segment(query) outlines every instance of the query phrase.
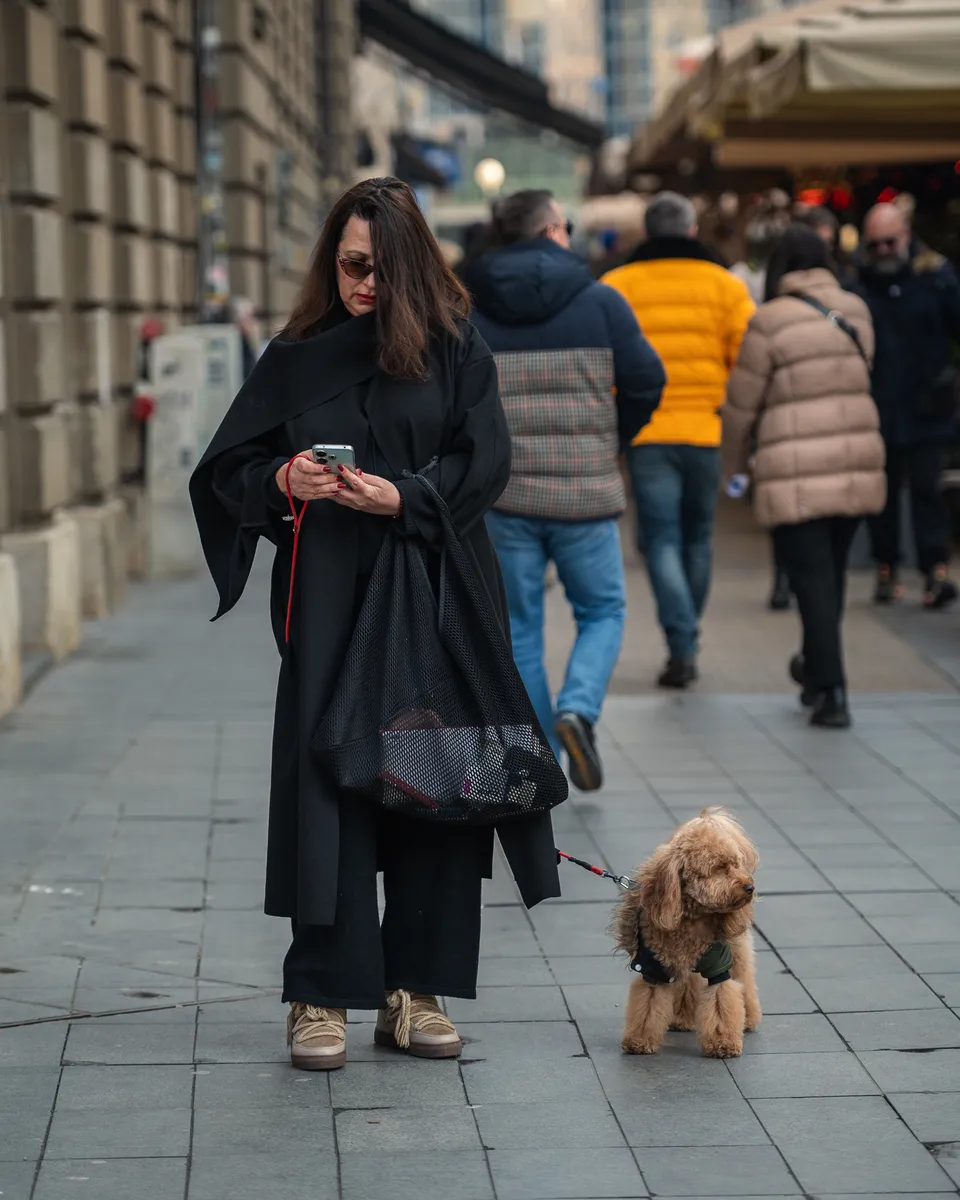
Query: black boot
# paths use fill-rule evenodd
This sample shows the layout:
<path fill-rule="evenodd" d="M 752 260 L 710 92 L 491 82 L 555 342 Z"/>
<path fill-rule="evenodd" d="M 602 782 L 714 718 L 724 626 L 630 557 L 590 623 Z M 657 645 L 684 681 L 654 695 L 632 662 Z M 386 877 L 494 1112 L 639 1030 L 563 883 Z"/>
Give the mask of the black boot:
<path fill-rule="evenodd" d="M 830 688 L 817 693 L 810 721 L 811 726 L 817 727 L 839 729 L 848 729 L 852 724 L 852 719 L 848 708 L 846 692 L 844 688 Z"/>
<path fill-rule="evenodd" d="M 874 603 L 878 605 L 889 605 L 902 596 L 902 588 L 898 581 L 896 567 L 885 564 L 878 564 L 877 568 L 874 598 Z"/>
<path fill-rule="evenodd" d="M 790 660 L 788 669 L 791 680 L 801 688 L 800 702 L 804 708 L 811 708 L 815 705 L 818 693 L 806 682 L 805 665 L 803 654 L 797 653 Z"/>
<path fill-rule="evenodd" d="M 945 565 L 941 565 L 934 568 L 926 578 L 923 596 L 923 607 L 934 610 L 949 606 L 958 599 L 958 590 L 956 586 L 947 576 L 947 569 Z"/>
<path fill-rule="evenodd" d="M 585 792 L 597 790 L 602 786 L 603 778 L 602 765 L 596 746 L 593 726 L 584 718 L 572 712 L 560 712 L 556 718 L 555 729 L 568 755 L 571 780 L 579 790 Z"/>
<path fill-rule="evenodd" d="M 691 660 L 671 657 L 657 681 L 659 687 L 671 689 L 684 689 L 698 678 L 698 671 L 695 660 Z"/>
<path fill-rule="evenodd" d="M 775 574 L 773 588 L 768 603 L 769 609 L 773 611 L 784 611 L 790 609 L 791 599 L 791 590 L 786 572 L 778 569 Z"/>

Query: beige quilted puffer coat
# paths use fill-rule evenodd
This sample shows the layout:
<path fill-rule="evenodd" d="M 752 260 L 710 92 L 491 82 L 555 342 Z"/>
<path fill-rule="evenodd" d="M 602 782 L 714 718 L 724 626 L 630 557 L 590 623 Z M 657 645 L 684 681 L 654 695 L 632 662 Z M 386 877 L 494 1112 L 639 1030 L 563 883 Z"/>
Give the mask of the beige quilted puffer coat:
<path fill-rule="evenodd" d="M 747 471 L 752 454 L 756 519 L 769 527 L 831 516 L 860 516 L 880 512 L 886 500 L 885 455 L 876 406 L 870 395 L 869 369 L 850 336 L 811 306 L 789 294 L 802 291 L 841 314 L 857 329 L 865 354 L 873 359 L 873 329 L 868 309 L 859 297 L 842 289 L 828 269 L 816 269 L 786 274 L 778 296 L 760 307 L 750 323 L 728 385 L 723 417 L 724 468 L 726 476 Z"/>

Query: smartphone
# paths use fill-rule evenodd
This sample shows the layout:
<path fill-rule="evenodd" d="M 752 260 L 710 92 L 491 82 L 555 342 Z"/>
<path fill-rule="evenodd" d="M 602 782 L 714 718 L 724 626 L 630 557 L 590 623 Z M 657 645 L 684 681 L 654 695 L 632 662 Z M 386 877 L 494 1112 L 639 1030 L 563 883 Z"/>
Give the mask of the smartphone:
<path fill-rule="evenodd" d="M 348 467 L 352 470 L 356 470 L 356 462 L 354 448 L 349 445 L 325 444 L 314 444 L 311 448 L 313 461 L 318 464 L 335 468 L 341 465 Z"/>

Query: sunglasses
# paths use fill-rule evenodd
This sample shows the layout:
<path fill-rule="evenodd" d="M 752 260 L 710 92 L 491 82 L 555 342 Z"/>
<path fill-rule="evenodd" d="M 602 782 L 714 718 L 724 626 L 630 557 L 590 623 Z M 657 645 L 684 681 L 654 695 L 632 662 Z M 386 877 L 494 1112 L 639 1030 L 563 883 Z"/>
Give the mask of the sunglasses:
<path fill-rule="evenodd" d="M 866 241 L 866 247 L 868 251 L 875 251 L 883 248 L 890 249 L 894 249 L 899 241 L 899 237 L 887 237 L 885 238 L 874 239 Z"/>
<path fill-rule="evenodd" d="M 565 228 L 568 237 L 572 237 L 575 227 L 574 222 L 568 219 L 561 227 Z M 556 224 L 552 224 L 545 227 L 543 231 L 537 236 L 546 236 L 549 230 L 558 227 Z"/>
<path fill-rule="evenodd" d="M 361 281 L 368 277 L 375 269 L 373 265 L 364 260 L 345 257 L 337 250 L 336 257 L 341 269 L 347 277 L 355 281 Z"/>

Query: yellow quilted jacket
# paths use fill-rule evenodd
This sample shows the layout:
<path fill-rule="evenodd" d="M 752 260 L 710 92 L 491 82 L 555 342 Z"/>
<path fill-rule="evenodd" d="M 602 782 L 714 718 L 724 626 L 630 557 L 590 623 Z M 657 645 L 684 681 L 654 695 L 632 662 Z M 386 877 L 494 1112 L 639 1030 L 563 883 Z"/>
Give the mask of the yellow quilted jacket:
<path fill-rule="evenodd" d="M 710 250 L 694 238 L 665 236 L 644 243 L 630 262 L 606 274 L 602 280 L 622 293 L 633 309 L 643 332 L 662 360 L 668 380 L 657 411 L 632 444 L 680 443 L 701 446 L 719 446 L 721 439 L 721 416 L 728 376 L 737 359 L 741 341 L 755 307 L 745 284 L 718 263 Z"/>

